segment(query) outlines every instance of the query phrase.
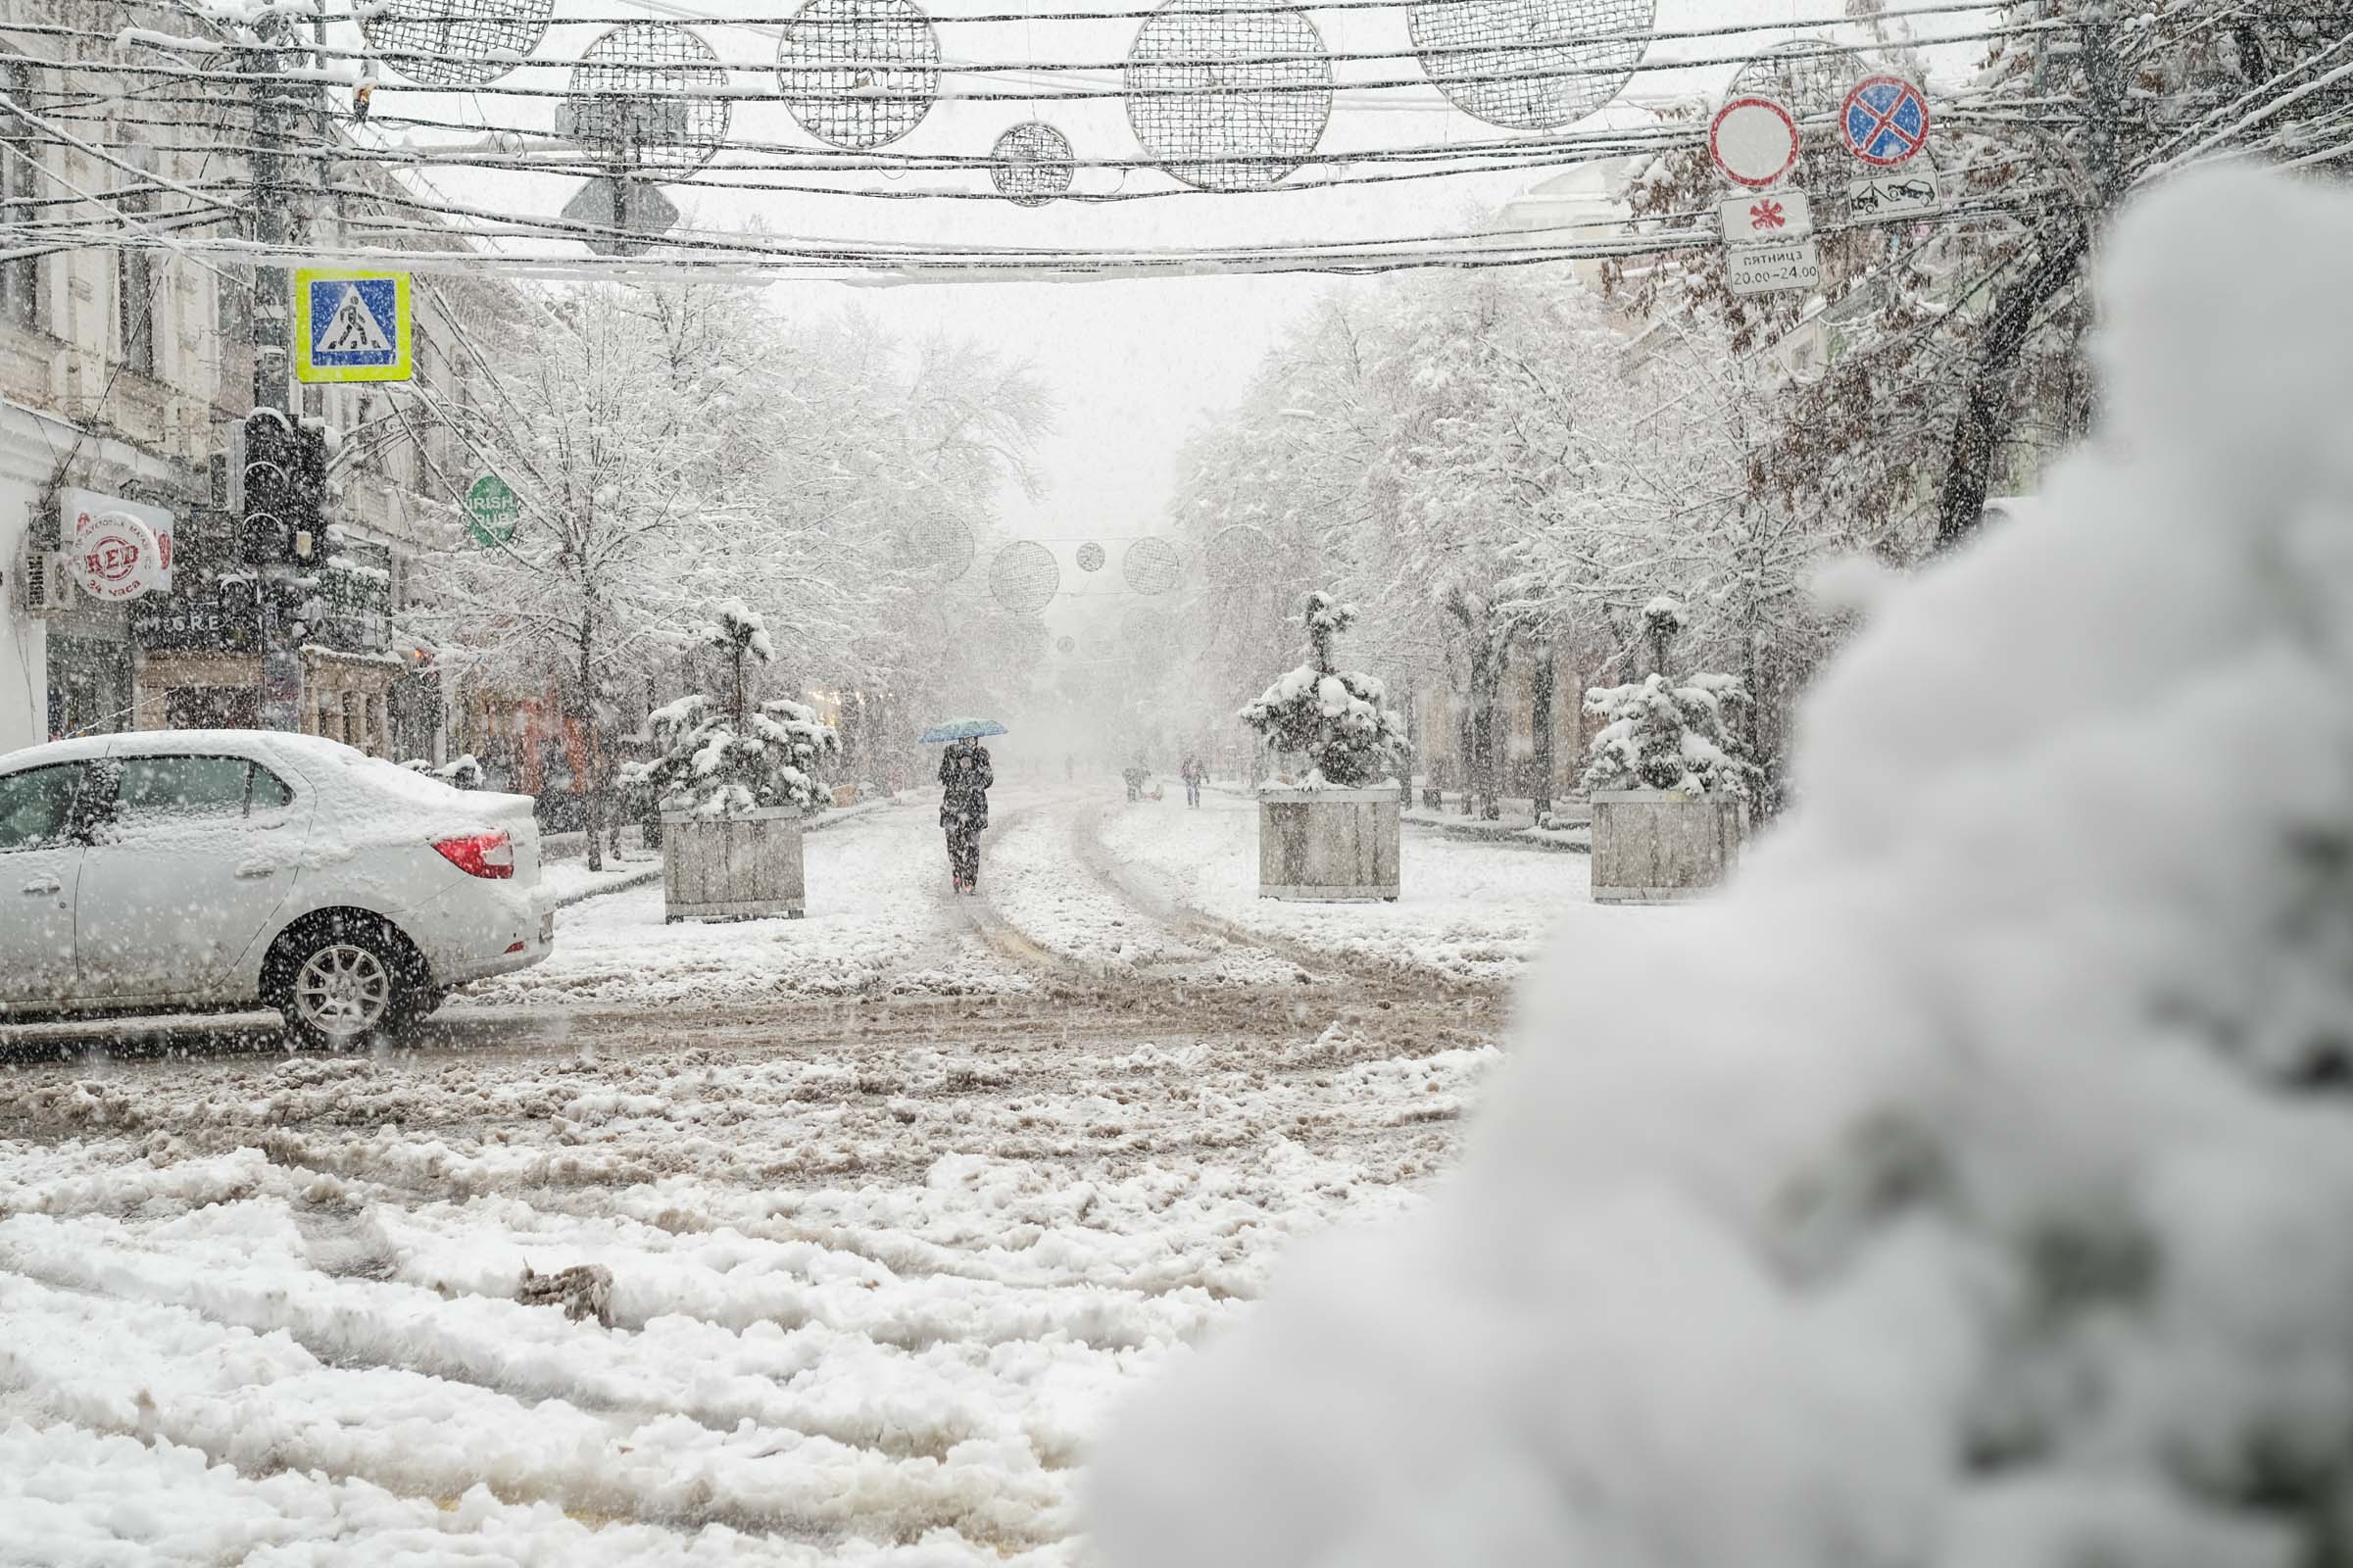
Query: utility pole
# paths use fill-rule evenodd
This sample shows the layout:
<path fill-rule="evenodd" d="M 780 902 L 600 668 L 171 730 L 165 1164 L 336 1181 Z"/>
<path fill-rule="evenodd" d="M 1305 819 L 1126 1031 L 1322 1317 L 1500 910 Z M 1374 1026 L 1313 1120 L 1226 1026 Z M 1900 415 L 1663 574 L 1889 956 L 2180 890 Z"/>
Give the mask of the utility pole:
<path fill-rule="evenodd" d="M 293 23 L 287 13 L 271 10 L 253 23 L 261 47 L 245 52 L 245 72 L 250 80 L 254 122 L 251 169 L 254 242 L 266 255 L 287 244 L 291 231 L 286 176 L 286 148 L 292 115 L 291 86 L 282 74 L 279 51 L 293 42 Z M 253 409 L 290 413 L 291 300 L 288 275 L 284 268 L 264 259 L 252 269 L 252 308 L 248 317 L 249 340 L 254 352 Z"/>
<path fill-rule="evenodd" d="M 264 728 L 291 731 L 300 728 L 301 657 L 293 628 L 293 615 L 305 597 L 293 555 L 312 535 L 323 505 L 323 466 L 310 450 L 319 437 L 303 430 L 292 391 L 292 305 L 289 273 L 279 258 L 293 235 L 287 154 L 298 90 L 286 74 L 283 56 L 297 41 L 294 20 L 285 11 L 269 11 L 253 23 L 257 46 L 242 53 L 253 104 L 252 236 L 260 256 L 252 270 L 248 337 L 253 356 L 252 413 L 246 420 L 243 461 L 245 564 L 255 572 L 261 668 L 256 720 Z"/>

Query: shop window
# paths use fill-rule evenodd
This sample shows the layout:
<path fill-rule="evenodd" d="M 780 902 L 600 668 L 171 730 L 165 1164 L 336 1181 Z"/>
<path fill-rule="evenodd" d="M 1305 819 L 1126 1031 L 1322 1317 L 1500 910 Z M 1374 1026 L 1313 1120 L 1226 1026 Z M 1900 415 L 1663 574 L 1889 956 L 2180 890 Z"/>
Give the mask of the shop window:
<path fill-rule="evenodd" d="M 47 642 L 47 707 L 50 734 L 53 739 L 124 730 L 130 726 L 132 694 L 131 663 L 126 644 L 106 638 L 66 634 L 53 628 Z"/>
<path fill-rule="evenodd" d="M 256 728 L 259 717 L 258 692 L 252 687 L 190 686 L 170 688 L 165 695 L 166 728 L 175 729 Z"/>

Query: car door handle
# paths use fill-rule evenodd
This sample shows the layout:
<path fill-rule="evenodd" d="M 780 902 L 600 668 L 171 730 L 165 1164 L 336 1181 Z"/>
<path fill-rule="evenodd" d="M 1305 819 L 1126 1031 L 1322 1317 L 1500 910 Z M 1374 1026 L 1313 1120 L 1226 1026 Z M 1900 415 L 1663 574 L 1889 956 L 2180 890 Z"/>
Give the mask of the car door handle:
<path fill-rule="evenodd" d="M 22 890 L 26 896 L 44 896 L 56 894 L 63 891 L 62 883 L 52 879 L 43 878 L 26 883 Z"/>
<path fill-rule="evenodd" d="M 274 874 L 276 866 L 266 864 L 247 864 L 236 867 L 234 874 L 239 879 L 255 880 L 269 877 Z"/>

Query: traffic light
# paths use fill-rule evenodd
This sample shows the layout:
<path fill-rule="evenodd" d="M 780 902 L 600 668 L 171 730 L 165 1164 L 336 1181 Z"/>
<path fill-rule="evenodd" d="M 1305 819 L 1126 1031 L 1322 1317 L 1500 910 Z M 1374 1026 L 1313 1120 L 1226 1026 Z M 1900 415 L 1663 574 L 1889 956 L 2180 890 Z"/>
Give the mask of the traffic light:
<path fill-rule="evenodd" d="M 281 564 L 308 553 L 304 546 L 321 534 L 326 477 L 323 435 L 273 410 L 258 410 L 245 420 L 243 531 L 246 561 L 255 564 Z"/>

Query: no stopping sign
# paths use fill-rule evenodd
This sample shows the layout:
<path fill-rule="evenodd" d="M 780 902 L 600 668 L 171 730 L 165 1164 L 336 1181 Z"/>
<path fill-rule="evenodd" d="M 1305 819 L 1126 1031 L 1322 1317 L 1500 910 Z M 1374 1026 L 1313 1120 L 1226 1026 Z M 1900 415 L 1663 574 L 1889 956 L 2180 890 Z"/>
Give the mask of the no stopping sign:
<path fill-rule="evenodd" d="M 1728 179 L 1754 188 L 1766 188 L 1781 179 L 1797 162 L 1800 140 L 1796 118 L 1787 106 L 1774 99 L 1754 95 L 1732 98 L 1720 109 L 1709 128 L 1711 159 Z"/>

